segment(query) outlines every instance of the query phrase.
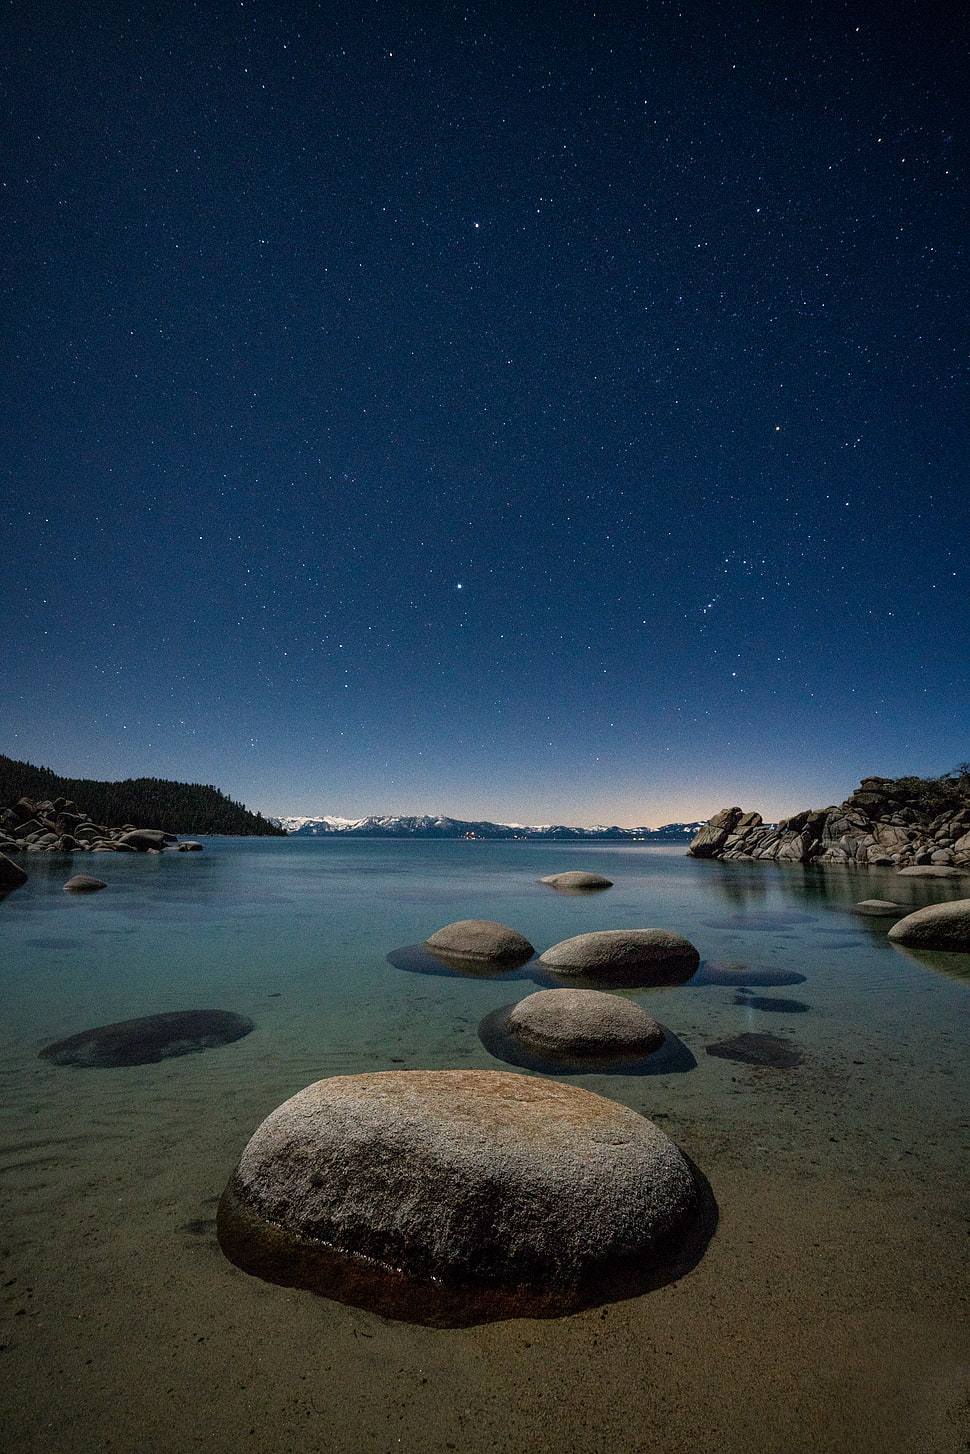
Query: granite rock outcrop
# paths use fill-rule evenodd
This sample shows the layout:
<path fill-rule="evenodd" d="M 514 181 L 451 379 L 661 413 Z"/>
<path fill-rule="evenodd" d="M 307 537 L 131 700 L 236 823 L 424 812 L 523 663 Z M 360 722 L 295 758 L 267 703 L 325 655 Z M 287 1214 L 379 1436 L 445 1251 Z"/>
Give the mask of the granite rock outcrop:
<path fill-rule="evenodd" d="M 0 806 L 0 853 L 71 853 L 101 851 L 118 852 L 157 852 L 181 846 L 175 834 L 152 828 L 139 828 L 131 824 L 113 828 L 93 822 L 73 801 L 60 797 L 50 800 L 35 800 L 23 797 L 9 806 Z M 191 846 L 196 849 L 202 846 L 193 841 Z"/>
<path fill-rule="evenodd" d="M 692 856 L 726 861 L 751 859 L 827 864 L 850 864 L 898 868 L 939 866 L 970 872 L 970 776 L 965 774 L 955 782 L 938 780 L 953 790 L 933 795 L 919 779 L 866 778 L 852 795 L 840 805 L 806 810 L 776 824 L 765 824 L 759 814 L 732 807 L 723 809 L 698 833 L 687 851 Z"/>

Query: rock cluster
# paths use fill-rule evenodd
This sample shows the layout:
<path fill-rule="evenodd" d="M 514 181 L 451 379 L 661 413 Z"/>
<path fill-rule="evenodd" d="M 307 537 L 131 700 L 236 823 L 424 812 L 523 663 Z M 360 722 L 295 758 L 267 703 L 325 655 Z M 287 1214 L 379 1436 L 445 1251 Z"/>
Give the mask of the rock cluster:
<path fill-rule="evenodd" d="M 693 856 L 724 860 L 769 859 L 807 863 L 850 864 L 893 867 L 940 866 L 970 870 L 970 803 L 931 815 L 906 800 L 909 795 L 897 780 L 869 777 L 842 805 L 803 811 L 775 825 L 766 825 L 759 814 L 732 807 L 717 813 L 695 838 L 687 852 Z"/>
<path fill-rule="evenodd" d="M 36 801 L 23 797 L 11 806 L 0 808 L 0 853 L 69 853 L 100 851 L 123 852 L 148 852 L 174 848 L 183 851 L 200 850 L 201 845 L 193 841 L 179 842 L 176 835 L 152 828 L 140 828 L 130 824 L 115 829 L 96 824 L 71 801 L 60 797 L 53 800 Z"/>

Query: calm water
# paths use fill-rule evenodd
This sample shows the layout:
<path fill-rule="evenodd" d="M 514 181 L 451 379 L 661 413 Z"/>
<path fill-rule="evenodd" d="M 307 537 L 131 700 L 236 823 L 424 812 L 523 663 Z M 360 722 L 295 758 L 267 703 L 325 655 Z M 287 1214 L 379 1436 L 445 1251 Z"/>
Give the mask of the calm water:
<path fill-rule="evenodd" d="M 745 1199 L 772 1169 L 839 1187 L 875 1184 L 908 1198 L 906 1218 L 947 1215 L 970 1137 L 967 1016 L 970 956 L 910 956 L 887 945 L 887 921 L 861 920 L 847 912 L 861 898 L 890 898 L 911 907 L 968 894 L 966 884 L 901 879 L 889 873 L 697 862 L 677 848 L 499 843 L 208 839 L 202 854 L 94 856 L 82 866 L 110 881 L 107 891 L 80 898 L 60 892 L 76 863 L 37 856 L 25 860 L 31 881 L 2 901 L 2 1128 L 0 1174 L 7 1197 L 10 1336 L 5 1347 L 51 1416 L 33 1424 L 37 1448 L 87 1447 L 108 1406 L 131 1442 L 168 1448 L 167 1435 L 152 1434 L 144 1390 L 134 1376 L 81 1395 L 106 1339 L 126 1348 L 142 1334 L 137 1302 L 162 1286 L 181 1291 L 159 1316 L 161 1347 L 180 1346 L 180 1318 L 190 1286 L 231 1302 L 251 1280 L 224 1266 L 211 1237 L 212 1205 L 252 1129 L 272 1107 L 314 1079 L 333 1074 L 404 1067 L 502 1066 L 477 1038 L 482 1017 L 549 982 L 526 968 L 494 979 L 411 972 L 388 963 L 387 955 L 456 919 L 478 917 L 509 923 L 541 949 L 569 936 L 599 928 L 665 926 L 686 935 L 702 953 L 702 971 L 684 987 L 628 992 L 682 1041 L 684 1052 L 674 1068 L 660 1074 L 564 1074 L 562 1078 L 617 1099 L 660 1120 L 702 1167 L 722 1203 L 722 1224 L 706 1277 L 730 1251 L 732 1197 Z M 255 1032 L 233 1045 L 159 1064 L 111 1070 L 71 1070 L 36 1059 L 43 1045 L 98 1024 L 164 1011 L 205 1007 L 239 1011 L 256 1021 Z M 708 1044 L 745 1032 L 770 1032 L 791 1042 L 805 1058 L 795 1071 L 757 1070 L 706 1054 Z M 541 875 L 584 866 L 614 879 L 615 888 L 593 896 L 565 897 L 535 883 Z M 411 1435 L 412 1448 L 515 1448 L 526 1435 L 519 1416 L 481 1439 Z M 328 1433 L 286 1435 L 293 1450 L 356 1447 L 352 1434 Z M 261 1307 L 281 1309 L 336 1306 L 260 1284 Z M 364 1448 L 400 1448 L 385 1398 Z M 79 1329 L 99 1285 L 107 1304 L 102 1335 Z M 188 1375 L 171 1374 L 181 1409 L 206 1396 Z M 255 1412 L 251 1447 L 280 1448 Z M 264 1400 L 280 1397 L 287 1373 L 278 1369 Z M 73 1230 L 84 1224 L 90 1251 L 81 1249 Z M 600 1448 L 593 1436 L 568 1447 Z M 722 1428 L 717 1447 L 734 1447 Z"/>

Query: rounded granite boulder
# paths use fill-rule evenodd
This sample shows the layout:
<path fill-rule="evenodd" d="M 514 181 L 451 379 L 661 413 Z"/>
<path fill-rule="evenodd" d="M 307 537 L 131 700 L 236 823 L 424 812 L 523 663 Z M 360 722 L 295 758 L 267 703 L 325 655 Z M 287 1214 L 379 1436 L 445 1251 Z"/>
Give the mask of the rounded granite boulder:
<path fill-rule="evenodd" d="M 100 891 L 108 886 L 105 882 L 93 876 L 85 874 L 76 874 L 63 885 L 63 891 L 73 893 L 90 893 Z"/>
<path fill-rule="evenodd" d="M 857 902 L 850 911 L 857 915 L 865 917 L 889 917 L 894 915 L 898 916 L 906 913 L 905 907 L 895 902 L 872 899 Z"/>
<path fill-rule="evenodd" d="M 687 939 L 672 931 L 660 927 L 635 930 L 606 930 L 582 934 L 556 944 L 539 956 L 539 965 L 560 975 L 577 974 L 623 982 L 667 984 L 683 983 L 695 973 L 700 963 L 699 951 Z"/>
<path fill-rule="evenodd" d="M 545 1079 L 489 1070 L 387 1071 L 331 1078 L 312 1084 L 272 1112 L 251 1138 L 219 1204 L 218 1237 L 225 1255 L 244 1271 L 282 1285 L 300 1287 L 393 1317 L 445 1327 L 513 1316 L 553 1316 L 666 1281 L 695 1238 L 703 1200 L 694 1172 L 677 1147 L 658 1127 L 635 1112 L 590 1092 Z"/>
<path fill-rule="evenodd" d="M 899 920 L 888 932 L 888 939 L 906 947 L 970 953 L 970 898 L 934 904 L 918 910 Z"/>
<path fill-rule="evenodd" d="M 597 990 L 558 988 L 537 991 L 513 1006 L 506 1017 L 506 1030 L 528 1049 L 541 1056 L 562 1061 L 573 1059 L 613 1062 L 639 1059 L 659 1048 L 664 1040 L 664 1032 L 658 1022 L 630 1000 Z"/>
<path fill-rule="evenodd" d="M 173 843 L 177 841 L 176 835 L 155 829 L 134 829 L 123 833 L 117 841 L 141 852 L 158 851 L 163 849 L 167 843 Z"/>
<path fill-rule="evenodd" d="M 613 886 L 613 881 L 595 873 L 574 870 L 559 873 L 541 878 L 538 882 L 563 893 L 588 893 L 601 891 Z"/>
<path fill-rule="evenodd" d="M 918 878 L 957 878 L 963 876 L 966 871 L 953 866 L 936 863 L 929 863 L 905 867 L 897 871 L 899 876 Z"/>
<path fill-rule="evenodd" d="M 427 948 L 449 959 L 470 960 L 498 964 L 522 964 L 535 953 L 533 945 L 521 934 L 505 925 L 493 921 L 470 919 L 452 923 L 436 931 L 425 942 Z"/>

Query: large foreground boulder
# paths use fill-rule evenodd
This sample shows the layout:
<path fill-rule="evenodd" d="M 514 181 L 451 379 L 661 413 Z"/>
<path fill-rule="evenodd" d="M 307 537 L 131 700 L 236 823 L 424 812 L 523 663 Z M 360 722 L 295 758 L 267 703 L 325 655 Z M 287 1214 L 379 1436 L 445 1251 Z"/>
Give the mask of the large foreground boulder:
<path fill-rule="evenodd" d="M 683 983 L 698 969 L 700 958 L 698 950 L 684 937 L 668 929 L 649 928 L 637 930 L 606 930 L 582 934 L 556 944 L 539 957 L 540 965 L 560 975 L 579 974 L 621 982 L 654 983 Z"/>
<path fill-rule="evenodd" d="M 338 1077 L 311 1084 L 273 1112 L 251 1138 L 219 1204 L 218 1237 L 228 1258 L 246 1271 L 281 1285 L 297 1286 L 408 1321 L 451 1325 L 500 1317 L 558 1315 L 651 1278 L 655 1284 L 679 1257 L 702 1208 L 698 1185 L 685 1157 L 657 1126 L 624 1106 L 559 1082 L 491 1070 L 395 1071 Z"/>
<path fill-rule="evenodd" d="M 429 949 L 449 959 L 465 959 L 500 964 L 522 964 L 535 953 L 533 945 L 517 931 L 494 921 L 472 919 L 452 923 L 433 933 L 425 942 Z"/>
<path fill-rule="evenodd" d="M 907 947 L 970 953 L 970 898 L 934 904 L 916 911 L 899 920 L 888 932 L 888 939 Z"/>
<path fill-rule="evenodd" d="M 506 1018 L 506 1029 L 528 1049 L 541 1056 L 561 1060 L 579 1059 L 612 1062 L 638 1059 L 658 1049 L 665 1038 L 660 1024 L 633 1002 L 616 995 L 588 989 L 557 988 L 537 991 L 513 1006 Z"/>

